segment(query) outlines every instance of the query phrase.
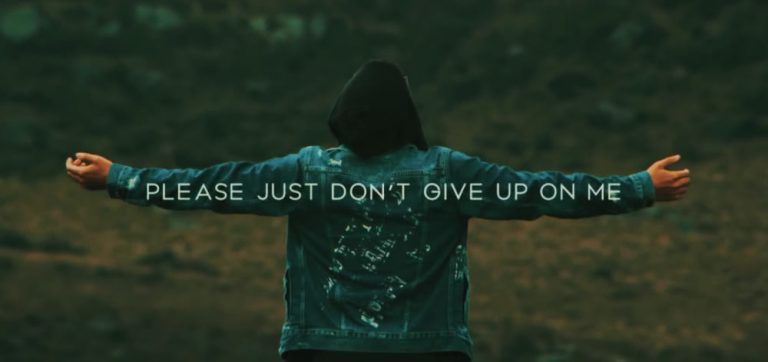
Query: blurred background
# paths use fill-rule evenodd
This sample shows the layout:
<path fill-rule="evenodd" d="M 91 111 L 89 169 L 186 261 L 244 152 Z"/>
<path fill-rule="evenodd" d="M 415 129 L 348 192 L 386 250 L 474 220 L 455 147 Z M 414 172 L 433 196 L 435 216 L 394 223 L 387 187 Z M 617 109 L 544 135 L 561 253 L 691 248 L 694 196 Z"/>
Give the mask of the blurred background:
<path fill-rule="evenodd" d="M 768 71 L 768 2 L 755 0 L 553 1 L 382 1 L 187 0 L 159 1 L 3 0 L 0 6 L 0 349 L 0 361 L 275 361 L 282 316 L 285 219 L 139 208 L 108 199 L 106 192 L 85 192 L 65 177 L 64 160 L 73 151 L 89 151 L 132 166 L 201 167 L 229 160 L 260 160 L 293 152 L 308 144 L 335 146 L 325 120 L 342 85 L 367 58 L 384 58 L 398 62 L 408 75 L 429 143 L 455 148 L 517 169 L 579 171 L 600 175 L 627 174 L 645 169 L 653 160 L 679 152 L 694 182 L 686 200 L 627 215 L 568 221 L 545 218 L 532 222 L 470 222 L 471 318 L 477 361 L 764 361 L 768 353 Z"/>

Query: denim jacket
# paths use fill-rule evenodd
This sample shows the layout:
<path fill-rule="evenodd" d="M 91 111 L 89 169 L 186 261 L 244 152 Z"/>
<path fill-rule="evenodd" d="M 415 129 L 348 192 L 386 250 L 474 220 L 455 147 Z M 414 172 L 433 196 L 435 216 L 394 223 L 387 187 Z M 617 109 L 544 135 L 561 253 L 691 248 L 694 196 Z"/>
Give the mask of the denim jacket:
<path fill-rule="evenodd" d="M 649 174 L 645 171 L 626 176 L 597 177 L 582 173 L 566 174 L 552 171 L 527 172 L 488 162 L 447 147 L 434 146 L 423 152 L 412 145 L 363 161 L 345 146 L 324 149 L 318 146 L 306 146 L 296 153 L 259 162 L 226 162 L 203 169 L 175 169 L 135 168 L 116 163 L 109 169 L 108 195 L 141 206 L 152 205 L 170 209 L 207 209 L 223 213 L 245 213 L 274 216 L 287 215 L 287 262 L 283 280 L 285 315 L 279 352 L 302 349 L 385 352 L 416 352 L 457 351 L 472 356 L 472 341 L 468 327 L 470 280 L 467 259 L 467 227 L 469 218 L 532 220 L 544 215 L 561 218 L 576 218 L 628 212 L 652 205 L 656 196 Z M 191 190 L 187 196 L 194 196 L 200 186 L 220 183 L 242 183 L 242 191 L 237 198 L 219 199 L 205 197 L 176 200 L 147 192 L 147 183 L 164 184 L 166 194 L 175 194 L 182 186 Z M 259 199 L 271 185 L 291 184 L 315 185 L 311 195 L 304 186 L 301 197 Z M 561 184 L 575 191 L 572 197 L 547 199 Z M 612 183 L 613 199 L 588 193 Z M 469 184 L 473 184 L 479 198 L 469 198 Z M 505 191 L 528 189 L 515 198 Z M 366 185 L 384 191 L 363 193 Z M 460 197 L 461 185 L 467 185 Z"/>

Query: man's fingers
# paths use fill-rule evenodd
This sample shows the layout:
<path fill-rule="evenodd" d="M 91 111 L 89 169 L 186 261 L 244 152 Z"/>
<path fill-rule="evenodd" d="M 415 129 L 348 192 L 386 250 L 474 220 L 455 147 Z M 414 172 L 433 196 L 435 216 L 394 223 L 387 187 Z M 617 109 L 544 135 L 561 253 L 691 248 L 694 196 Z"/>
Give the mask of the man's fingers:
<path fill-rule="evenodd" d="M 70 171 L 67 171 L 67 174 L 73 179 L 77 182 L 81 184 L 83 183 L 83 179 L 78 175 Z"/>
<path fill-rule="evenodd" d="M 74 160 L 70 157 L 68 157 L 65 162 L 66 170 L 67 174 L 76 182 L 82 187 L 85 187 L 85 182 L 83 177 L 86 172 L 93 166 L 89 165 L 86 165 L 78 159 L 74 159 Z"/>
<path fill-rule="evenodd" d="M 73 179 L 78 182 L 82 182 L 82 177 L 70 171 L 67 171 L 67 174 Z"/>
<path fill-rule="evenodd" d="M 79 166 L 74 166 L 69 170 L 72 172 L 82 177 L 85 177 L 89 175 L 93 171 L 94 167 L 93 165 L 83 165 Z"/>
<path fill-rule="evenodd" d="M 66 164 L 66 171 L 71 172 L 79 175 L 83 173 L 85 167 L 75 165 L 71 159 L 72 158 L 68 158 Z"/>
<path fill-rule="evenodd" d="M 100 156 L 93 154 L 82 152 L 77 152 L 76 155 L 79 159 L 87 161 L 91 163 L 98 161 L 100 158 Z"/>
<path fill-rule="evenodd" d="M 690 175 L 690 171 L 688 169 L 684 169 L 679 171 L 671 170 L 669 171 L 675 179 L 678 179 L 687 177 Z"/>
<path fill-rule="evenodd" d="M 690 185 L 690 178 L 686 177 L 678 179 L 673 183 L 673 187 L 679 187 L 686 186 Z"/>
<path fill-rule="evenodd" d="M 83 175 L 91 170 L 94 166 L 92 165 L 76 165 L 72 162 L 71 162 L 66 165 L 66 169 L 74 173 L 82 176 Z"/>
<path fill-rule="evenodd" d="M 67 159 L 66 168 L 67 170 L 79 175 L 83 176 L 85 174 L 89 172 L 96 167 L 93 163 L 87 164 L 82 162 L 78 165 L 76 164 L 77 160 L 73 161 L 69 158 Z"/>
<path fill-rule="evenodd" d="M 656 162 L 653 166 L 660 168 L 664 168 L 677 162 L 680 160 L 681 156 L 678 154 L 679 155 L 675 155 L 667 157 Z"/>

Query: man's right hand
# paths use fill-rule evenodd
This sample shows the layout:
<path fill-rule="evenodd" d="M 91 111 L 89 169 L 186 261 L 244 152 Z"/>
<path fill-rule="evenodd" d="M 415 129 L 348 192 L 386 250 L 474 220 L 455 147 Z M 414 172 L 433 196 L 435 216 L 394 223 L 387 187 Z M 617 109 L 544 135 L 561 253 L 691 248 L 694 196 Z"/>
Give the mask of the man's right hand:
<path fill-rule="evenodd" d="M 665 168 L 681 160 L 679 155 L 673 155 L 655 162 L 647 169 L 652 179 L 656 194 L 656 201 L 673 201 L 681 199 L 686 192 L 690 184 L 690 173 L 688 169 L 680 170 L 668 170 Z"/>

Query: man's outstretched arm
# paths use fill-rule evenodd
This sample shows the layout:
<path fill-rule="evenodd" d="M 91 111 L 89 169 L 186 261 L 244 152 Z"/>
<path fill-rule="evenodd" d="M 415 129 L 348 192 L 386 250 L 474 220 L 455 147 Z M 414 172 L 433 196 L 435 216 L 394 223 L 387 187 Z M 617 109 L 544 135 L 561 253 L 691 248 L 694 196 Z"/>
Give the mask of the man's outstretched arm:
<path fill-rule="evenodd" d="M 460 209 L 465 216 L 493 219 L 535 219 L 544 215 L 562 218 L 580 218 L 608 214 L 619 214 L 629 212 L 653 205 L 657 201 L 674 201 L 683 197 L 690 183 L 690 174 L 688 170 L 668 170 L 667 167 L 680 160 L 680 155 L 667 157 L 652 164 L 648 169 L 627 176 L 595 176 L 583 173 L 566 174 L 555 171 L 532 172 L 514 170 L 508 166 L 491 163 L 455 150 L 451 152 L 449 176 L 452 182 L 480 184 L 484 195 L 492 195 L 479 201 L 465 200 L 460 201 Z M 515 198 L 515 190 L 521 191 Z M 500 194 L 509 198 L 498 198 Z"/>
<path fill-rule="evenodd" d="M 107 190 L 111 198 L 121 199 L 129 203 L 142 206 L 155 206 L 175 210 L 206 209 L 223 213 L 251 213 L 263 215 L 286 215 L 296 207 L 296 202 L 288 199 L 280 200 L 273 198 L 259 199 L 256 195 L 262 195 L 267 187 L 271 184 L 281 185 L 299 181 L 300 173 L 298 154 L 291 154 L 257 163 L 245 162 L 225 162 L 201 169 L 191 169 L 136 168 L 113 162 L 99 155 L 78 152 L 75 159 L 67 157 L 66 164 L 67 172 L 72 179 L 88 190 Z"/>

